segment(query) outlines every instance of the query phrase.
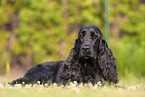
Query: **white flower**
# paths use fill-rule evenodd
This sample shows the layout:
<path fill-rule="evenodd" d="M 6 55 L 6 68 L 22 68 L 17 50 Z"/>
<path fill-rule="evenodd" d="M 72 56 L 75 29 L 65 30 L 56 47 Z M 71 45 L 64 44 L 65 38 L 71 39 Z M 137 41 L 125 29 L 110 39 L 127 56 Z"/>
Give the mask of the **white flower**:
<path fill-rule="evenodd" d="M 77 84 L 77 81 L 74 81 L 74 84 Z"/>
<path fill-rule="evenodd" d="M 98 85 L 96 84 L 92 87 L 94 88 L 98 88 Z"/>
<path fill-rule="evenodd" d="M 53 87 L 57 87 L 57 84 L 55 83 L 53 83 Z"/>
<path fill-rule="evenodd" d="M 73 87 L 74 87 L 77 85 L 75 84 L 70 85 Z"/>
<path fill-rule="evenodd" d="M 136 86 L 131 86 L 129 87 L 128 88 L 128 89 L 132 89 L 135 90 L 136 88 Z"/>
<path fill-rule="evenodd" d="M 101 81 L 97 82 L 97 83 L 100 87 L 102 85 L 101 82 Z"/>
<path fill-rule="evenodd" d="M 0 88 L 3 88 L 3 84 L 0 84 Z"/>

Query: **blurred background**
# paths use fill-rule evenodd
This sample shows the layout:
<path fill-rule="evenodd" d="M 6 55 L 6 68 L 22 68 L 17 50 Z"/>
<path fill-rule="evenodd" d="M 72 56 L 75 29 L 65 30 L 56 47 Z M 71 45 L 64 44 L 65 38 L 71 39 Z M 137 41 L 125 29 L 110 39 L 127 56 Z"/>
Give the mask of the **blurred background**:
<path fill-rule="evenodd" d="M 11 72 L 10 73 L 11 80 L 14 79 L 13 74 L 16 76 L 14 77 L 22 75 L 31 67 L 39 63 L 50 61 L 66 60 L 66 59 L 70 52 L 70 50 L 74 45 L 75 40 L 79 31 L 81 27 L 88 25 L 93 25 L 98 26 L 101 30 L 104 36 L 108 42 L 110 48 L 112 49 L 113 53 L 117 60 L 118 74 L 120 78 L 127 78 L 138 77 L 142 78 L 145 77 L 145 15 L 145 0 L 110 0 L 107 2 L 104 0 L 0 0 L 0 76 L 2 80 L 6 73 L 6 63 L 7 65 L 7 72 Z M 8 69 L 10 63 L 10 70 Z"/>

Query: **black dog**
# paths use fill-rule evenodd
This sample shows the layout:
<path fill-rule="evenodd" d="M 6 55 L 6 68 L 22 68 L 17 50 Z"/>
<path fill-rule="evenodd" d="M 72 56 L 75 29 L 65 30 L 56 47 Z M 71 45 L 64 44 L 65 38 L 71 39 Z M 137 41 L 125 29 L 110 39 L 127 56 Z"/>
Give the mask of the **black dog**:
<path fill-rule="evenodd" d="M 51 81 L 53 83 L 64 84 L 64 85 L 69 81 L 77 81 L 78 83 L 82 82 L 85 83 L 90 82 L 94 84 L 95 83 L 99 81 L 103 82 L 105 81 L 116 83 L 118 82 L 117 73 L 116 59 L 114 58 L 113 54 L 109 48 L 108 48 L 107 44 L 102 35 L 101 32 L 98 27 L 94 26 L 84 26 L 80 31 L 78 35 L 78 39 L 76 39 L 75 43 L 74 48 L 71 49 L 70 54 L 67 59 L 66 61 L 48 62 L 36 65 L 30 69 L 28 71 L 22 78 L 12 81 L 12 84 L 20 83 L 25 82 L 26 84 L 31 83 L 35 83 L 38 81 L 40 81 L 42 83 L 48 83 L 48 85 Z"/>

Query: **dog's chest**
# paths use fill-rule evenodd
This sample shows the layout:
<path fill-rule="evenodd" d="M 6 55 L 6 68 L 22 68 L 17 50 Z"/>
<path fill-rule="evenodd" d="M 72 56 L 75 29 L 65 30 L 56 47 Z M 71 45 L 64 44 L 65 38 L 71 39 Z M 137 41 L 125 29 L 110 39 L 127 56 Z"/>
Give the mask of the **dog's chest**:
<path fill-rule="evenodd" d="M 86 67 L 81 68 L 81 73 L 83 80 L 83 82 L 93 82 L 93 83 L 97 82 L 101 80 L 101 77 L 99 71 L 96 67 L 91 67 L 87 65 Z M 85 66 L 85 65 L 84 64 L 84 66 Z"/>

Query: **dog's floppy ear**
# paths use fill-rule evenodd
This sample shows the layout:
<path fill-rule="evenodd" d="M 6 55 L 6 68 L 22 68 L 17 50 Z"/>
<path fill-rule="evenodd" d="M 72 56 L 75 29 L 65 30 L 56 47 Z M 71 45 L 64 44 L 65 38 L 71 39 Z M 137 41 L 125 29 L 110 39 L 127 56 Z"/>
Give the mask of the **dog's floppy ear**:
<path fill-rule="evenodd" d="M 118 81 L 117 74 L 117 70 L 116 61 L 115 57 L 114 57 L 112 52 L 111 49 L 110 50 L 106 42 L 103 37 L 100 39 L 99 49 L 98 58 L 98 63 L 102 70 L 102 72 L 104 79 L 110 82 L 112 82 L 117 83 Z"/>
<path fill-rule="evenodd" d="M 75 40 L 74 48 L 71 49 L 69 56 L 68 56 L 66 61 L 66 65 L 73 65 L 76 61 L 77 63 L 78 57 L 79 48 L 78 45 L 79 47 L 78 40 L 78 39 Z"/>
<path fill-rule="evenodd" d="M 70 54 L 67 59 L 63 66 L 63 71 L 61 73 L 61 77 L 64 79 L 71 79 L 71 81 L 78 81 L 80 78 L 80 67 L 78 66 L 80 66 L 78 62 L 78 56 L 79 52 L 78 54 L 79 50 L 78 52 L 79 48 L 78 50 L 79 46 L 78 48 L 79 44 L 78 46 L 78 40 L 76 39 L 75 43 L 74 48 L 71 49 Z"/>

